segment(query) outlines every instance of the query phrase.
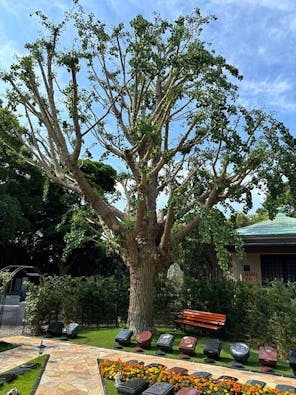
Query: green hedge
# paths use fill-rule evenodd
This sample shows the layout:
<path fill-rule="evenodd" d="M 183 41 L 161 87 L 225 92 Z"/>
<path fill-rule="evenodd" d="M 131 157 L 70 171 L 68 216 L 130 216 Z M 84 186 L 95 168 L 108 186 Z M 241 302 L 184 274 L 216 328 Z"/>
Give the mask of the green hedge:
<path fill-rule="evenodd" d="M 213 279 L 185 279 L 183 288 L 179 294 L 178 303 L 185 307 L 201 310 L 225 313 L 227 314 L 227 321 L 224 336 L 234 341 L 246 341 L 255 347 L 262 345 L 274 345 L 278 347 L 281 357 L 285 357 L 288 350 L 296 348 L 296 283 L 292 283 L 284 284 L 278 280 L 272 283 L 267 287 L 261 287 L 254 284 L 236 281 L 223 278 Z"/>
<path fill-rule="evenodd" d="M 256 348 L 261 344 L 277 346 L 280 352 L 280 356 L 284 357 L 289 349 L 296 348 L 296 283 L 289 283 L 285 285 L 277 280 L 267 287 L 260 287 L 250 283 L 239 282 L 225 278 L 201 279 L 185 278 L 183 288 L 178 291 L 172 287 L 165 275 L 160 275 L 155 283 L 154 301 L 155 323 L 165 325 L 173 325 L 176 313 L 186 307 L 206 311 L 219 312 L 227 314 L 227 322 L 223 336 L 233 341 L 246 341 Z M 128 306 L 128 279 L 123 276 L 119 278 L 114 276 L 101 278 L 89 277 L 50 276 L 42 278 L 39 287 L 28 282 L 27 299 L 27 319 L 34 333 L 40 333 L 43 326 L 48 324 L 50 320 L 59 319 L 66 323 L 72 321 L 78 322 L 84 325 L 114 325 L 126 321 Z"/>
<path fill-rule="evenodd" d="M 30 326 L 33 333 L 38 334 L 42 332 L 42 328 L 52 320 L 60 320 L 65 323 L 72 322 L 77 322 L 85 326 L 94 325 L 116 325 L 119 319 L 125 321 L 127 317 L 128 299 L 128 284 L 127 279 L 121 278 L 116 278 L 112 276 L 103 278 L 87 277 L 72 277 L 68 275 L 66 276 L 50 276 L 42 277 L 39 286 L 27 282 L 26 311 L 27 321 Z"/>

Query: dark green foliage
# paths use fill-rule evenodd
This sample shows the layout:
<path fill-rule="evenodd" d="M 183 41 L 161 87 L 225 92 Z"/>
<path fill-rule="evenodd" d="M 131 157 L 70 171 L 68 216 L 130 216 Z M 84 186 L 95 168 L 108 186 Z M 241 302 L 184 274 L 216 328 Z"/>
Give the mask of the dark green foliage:
<path fill-rule="evenodd" d="M 182 245 L 184 246 L 184 261 L 182 264 L 182 269 L 185 275 L 186 276 L 190 276 L 194 278 L 205 277 L 214 278 L 222 274 L 222 270 L 218 263 L 215 249 L 214 245 L 208 244 L 201 244 L 197 242 L 197 241 L 192 234 L 193 237 L 188 237 Z"/>
<path fill-rule="evenodd" d="M 230 310 L 235 288 L 235 283 L 230 281 L 229 282 L 225 281 L 224 277 L 210 279 L 208 278 L 199 278 L 185 277 L 184 284 L 180 296 L 183 307 L 187 306 L 193 309 L 217 312 L 226 313 Z"/>
<path fill-rule="evenodd" d="M 269 219 L 268 218 L 268 214 L 267 210 L 263 207 L 257 210 L 255 214 L 249 215 L 247 215 L 243 213 L 235 213 L 235 214 L 231 219 L 234 224 L 235 228 L 238 228 L 254 224 L 261 221 Z"/>
<path fill-rule="evenodd" d="M 163 297 L 156 299 L 155 308 L 159 316 L 167 317 L 186 307 L 199 310 L 223 313 L 228 314 L 224 337 L 238 341 L 246 341 L 257 348 L 260 344 L 277 346 L 281 357 L 286 356 L 288 350 L 296 347 L 295 329 L 296 325 L 296 283 L 284 284 L 278 281 L 273 282 L 269 287 L 263 287 L 250 283 L 236 281 L 222 277 L 213 279 L 205 278 L 194 279 L 186 276 L 181 292 L 175 295 L 176 300 L 172 304 L 173 298 L 169 292 L 170 287 L 165 278 L 158 280 L 163 283 L 158 285 L 158 289 L 162 290 Z"/>
<path fill-rule="evenodd" d="M 175 288 L 171 285 L 166 276 L 166 274 L 160 274 L 156 279 L 154 289 L 153 302 L 155 307 L 154 312 L 154 322 L 164 325 L 170 326 L 174 319 L 175 311 L 181 308 L 180 303 L 178 306 L 178 293 Z"/>
<path fill-rule="evenodd" d="M 6 240 L 13 238 L 17 230 L 20 226 L 21 220 L 21 208 L 19 203 L 17 199 L 7 194 L 4 193 L 0 195 L 0 238 Z"/>
<path fill-rule="evenodd" d="M 0 221 L 1 225 L 0 240 L 0 244 L 7 244 L 16 237 L 21 235 L 23 232 L 31 232 L 31 222 L 33 213 L 39 211 L 41 202 L 43 183 L 40 171 L 20 158 L 16 152 L 29 159 L 28 153 L 24 150 L 16 136 L 22 132 L 17 120 L 7 109 L 0 108 L 0 206 Z"/>
<path fill-rule="evenodd" d="M 87 177 L 91 184 L 96 188 L 99 188 L 100 193 L 107 192 L 114 192 L 114 188 L 116 179 L 116 171 L 110 166 L 101 162 L 97 162 L 87 159 L 89 160 L 84 160 L 80 161 L 81 165 L 80 167 L 83 172 Z"/>
<path fill-rule="evenodd" d="M 93 213 L 89 206 L 81 204 L 81 199 L 76 193 L 65 190 L 45 178 L 37 167 L 30 164 L 31 158 L 27 149 L 23 147 L 17 137 L 23 132 L 15 116 L 10 113 L 6 108 L 0 108 L 0 242 L 1 256 L 0 263 L 1 267 L 11 264 L 33 264 L 39 267 L 43 273 L 54 273 L 63 274 L 71 271 L 73 264 L 79 265 L 81 257 L 85 260 L 86 270 L 81 272 L 76 269 L 76 273 L 83 274 L 91 274 L 96 273 L 96 267 L 105 257 L 105 247 L 100 243 L 101 229 L 96 223 L 91 223 Z M 116 172 L 112 167 L 101 163 L 85 160 L 80 163 L 82 170 L 100 194 L 113 191 L 115 182 Z M 85 252 L 89 248 L 92 252 L 89 257 L 85 257 Z M 85 221 L 86 216 L 91 221 Z M 99 244 L 98 248 L 94 247 Z"/>
<path fill-rule="evenodd" d="M 269 312 L 268 319 L 268 324 L 270 327 L 268 333 L 274 343 L 280 350 L 282 356 L 286 356 L 287 350 L 296 348 L 296 338 L 295 334 L 296 320 L 296 283 L 289 283 L 286 285 L 281 282 L 276 281 L 269 287 L 265 288 L 266 292 L 266 297 L 265 302 L 268 306 L 267 311 Z"/>
<path fill-rule="evenodd" d="M 86 325 L 91 325 L 108 324 L 115 325 L 118 320 L 125 321 L 127 316 L 128 296 L 128 283 L 127 278 L 117 277 L 112 276 L 103 278 L 88 277 L 54 276 L 42 277 L 40 287 L 30 283 L 27 284 L 28 288 L 26 301 L 26 305 L 28 317 L 28 322 L 31 326 L 33 332 L 39 334 L 42 330 L 50 321 L 59 319 L 65 323 L 71 322 L 77 322 Z"/>
<path fill-rule="evenodd" d="M 183 240 L 181 245 L 183 252 L 183 264 L 184 272 L 194 277 L 205 276 L 215 277 L 224 271 L 229 269 L 230 259 L 229 253 L 225 247 L 226 245 L 230 244 L 234 245 L 238 256 L 243 256 L 242 243 L 236 232 L 235 228 L 230 220 L 226 218 L 224 214 L 215 208 L 199 208 L 200 220 L 194 230 Z M 191 214 L 185 220 L 190 221 Z"/>
<path fill-rule="evenodd" d="M 283 137 L 281 146 L 274 144 L 274 149 L 279 150 L 279 161 L 278 166 L 270 175 L 267 179 L 268 191 L 266 200 L 264 206 L 268 211 L 271 217 L 275 216 L 277 207 L 281 205 L 286 205 L 295 212 L 296 202 L 295 198 L 296 194 L 296 180 L 295 176 L 296 166 L 296 154 L 295 156 L 296 139 L 289 131 L 284 125 L 280 123 Z"/>

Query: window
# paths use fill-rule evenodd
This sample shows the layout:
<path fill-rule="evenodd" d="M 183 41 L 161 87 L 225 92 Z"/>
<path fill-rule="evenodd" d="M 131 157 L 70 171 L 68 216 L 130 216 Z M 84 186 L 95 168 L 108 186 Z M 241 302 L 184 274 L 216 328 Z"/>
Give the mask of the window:
<path fill-rule="evenodd" d="M 292 281 L 292 282 L 296 281 L 296 255 L 261 255 L 261 265 L 262 285 L 265 285 L 274 280 L 280 280 L 284 282 Z"/>

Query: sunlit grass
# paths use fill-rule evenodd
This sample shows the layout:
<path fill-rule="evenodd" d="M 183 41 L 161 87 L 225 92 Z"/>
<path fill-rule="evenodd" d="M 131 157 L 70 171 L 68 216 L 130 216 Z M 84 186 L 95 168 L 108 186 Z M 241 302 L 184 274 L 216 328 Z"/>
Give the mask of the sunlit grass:
<path fill-rule="evenodd" d="M 31 394 L 33 389 L 35 385 L 39 379 L 44 367 L 48 357 L 46 354 L 41 356 L 27 362 L 28 363 L 38 363 L 41 365 L 36 368 L 17 376 L 17 378 L 10 383 L 6 383 L 0 387 L 0 395 L 6 395 L 8 391 L 15 387 L 16 387 L 18 391 L 18 395 L 27 395 Z"/>
<path fill-rule="evenodd" d="M 80 330 L 78 338 L 71 340 L 77 343 L 90 345 L 105 348 L 112 348 L 116 344 L 114 340 L 120 329 L 121 328 L 87 328 Z M 161 333 L 170 333 L 174 335 L 174 344 L 172 353 L 167 353 L 165 357 L 179 359 L 180 354 L 178 350 L 178 346 L 182 338 L 185 334 L 177 329 L 160 328 L 155 336 L 154 336 L 150 350 L 144 350 L 145 354 L 155 355 L 157 349 L 156 342 Z M 222 348 L 219 361 L 216 361 L 216 365 L 231 367 L 233 359 L 230 353 L 230 346 L 234 343 L 227 341 L 223 341 Z M 196 334 L 191 334 L 192 335 L 197 337 L 196 355 L 190 358 L 191 361 L 200 363 L 204 363 L 205 355 L 204 357 L 203 350 L 207 337 L 199 336 Z M 246 364 L 244 365 L 246 370 L 251 370 L 258 371 L 260 368 L 258 357 L 258 350 L 251 349 L 250 356 Z M 291 375 L 292 371 L 287 361 L 278 360 L 277 366 L 274 370 L 274 373 L 285 375 Z M 137 347 L 135 338 L 132 338 L 131 346 L 124 346 L 121 350 L 131 352 L 135 351 L 136 345 Z M 141 360 L 141 355 L 139 352 L 138 360 Z M 186 335 L 191 335 L 188 332 Z"/>
<path fill-rule="evenodd" d="M 104 379 L 105 389 L 106 387 L 107 393 L 109 395 L 118 395 L 117 389 L 116 389 L 114 380 Z"/>

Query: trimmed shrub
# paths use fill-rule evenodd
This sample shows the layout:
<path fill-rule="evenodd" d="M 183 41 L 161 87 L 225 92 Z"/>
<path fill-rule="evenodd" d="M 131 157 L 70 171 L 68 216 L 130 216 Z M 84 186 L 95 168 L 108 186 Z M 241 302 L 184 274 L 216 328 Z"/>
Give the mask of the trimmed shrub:
<path fill-rule="evenodd" d="M 272 345 L 278 347 L 279 357 L 286 357 L 288 350 L 296 348 L 296 337 L 295 333 L 296 321 L 296 283 L 284 284 L 277 280 L 265 288 L 252 283 L 237 281 L 225 278 L 185 278 L 183 287 L 178 295 L 170 292 L 170 287 L 165 277 L 159 277 L 157 287 L 159 295 L 155 300 L 155 309 L 157 313 L 158 321 L 161 316 L 165 317 L 165 321 L 169 318 L 173 324 L 172 313 L 186 308 L 227 314 L 227 319 L 224 337 L 236 341 L 246 341 L 255 348 L 261 345 Z"/>
<path fill-rule="evenodd" d="M 26 283 L 27 290 L 26 297 L 26 318 L 31 327 L 31 331 L 36 334 L 40 334 L 42 330 L 43 325 L 48 324 L 50 320 L 57 320 L 61 309 L 61 301 L 62 301 L 59 284 L 59 277 L 41 277 L 39 286 L 29 282 Z"/>
<path fill-rule="evenodd" d="M 255 348 L 261 345 L 272 345 L 277 346 L 280 357 L 285 357 L 289 349 L 296 348 L 296 283 L 284 284 L 277 280 L 267 287 L 261 287 L 251 283 L 240 282 L 223 278 L 210 279 L 206 278 L 195 279 L 186 277 L 182 288 L 179 292 L 169 283 L 165 275 L 160 275 L 155 282 L 154 303 L 154 322 L 158 325 L 173 326 L 176 313 L 186 307 L 194 309 L 228 314 L 224 336 L 234 341 L 246 341 Z M 27 293 L 26 304 L 27 320 L 31 327 L 33 333 L 40 334 L 44 326 L 48 324 L 50 320 L 61 320 L 66 324 L 72 320 L 86 326 L 95 325 L 116 325 L 121 322 L 125 323 L 127 318 L 128 304 L 128 277 L 112 276 L 102 278 L 88 277 L 54 276 L 42 277 L 39 286 L 27 282 Z"/>
<path fill-rule="evenodd" d="M 128 300 L 128 284 L 122 279 L 116 279 L 112 276 L 103 278 L 87 277 L 78 277 L 74 278 L 69 276 L 52 276 L 42 277 L 39 286 L 35 285 L 31 283 L 27 283 L 26 309 L 28 325 L 30 324 L 32 332 L 36 334 L 40 334 L 44 326 L 48 324 L 51 320 L 61 320 L 66 324 L 70 322 L 77 322 L 83 325 L 105 325 L 107 324 L 116 325 L 119 319 L 124 320 L 126 319 Z"/>

